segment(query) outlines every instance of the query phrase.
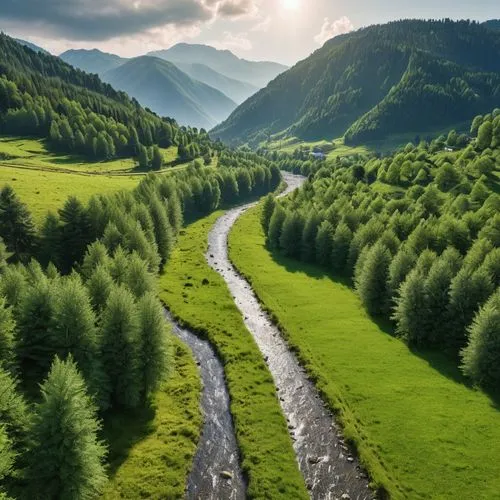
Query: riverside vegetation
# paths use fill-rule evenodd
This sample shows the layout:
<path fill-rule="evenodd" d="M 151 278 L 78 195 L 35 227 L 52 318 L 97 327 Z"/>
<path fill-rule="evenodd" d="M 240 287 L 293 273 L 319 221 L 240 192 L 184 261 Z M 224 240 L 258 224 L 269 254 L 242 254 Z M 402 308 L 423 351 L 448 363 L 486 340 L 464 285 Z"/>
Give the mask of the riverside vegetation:
<path fill-rule="evenodd" d="M 338 409 L 347 434 L 355 443 L 373 479 L 395 498 L 448 496 L 490 498 L 498 492 L 497 443 L 500 334 L 498 316 L 499 254 L 499 112 L 477 117 L 471 127 L 472 143 L 451 152 L 442 150 L 457 139 L 454 132 L 429 144 L 408 145 L 405 149 L 383 159 L 345 160 L 311 168 L 310 179 L 298 192 L 278 202 L 269 196 L 261 208 L 238 221 L 230 237 L 231 259 L 250 280 L 260 298 L 281 325 L 287 337 L 332 408 Z"/>

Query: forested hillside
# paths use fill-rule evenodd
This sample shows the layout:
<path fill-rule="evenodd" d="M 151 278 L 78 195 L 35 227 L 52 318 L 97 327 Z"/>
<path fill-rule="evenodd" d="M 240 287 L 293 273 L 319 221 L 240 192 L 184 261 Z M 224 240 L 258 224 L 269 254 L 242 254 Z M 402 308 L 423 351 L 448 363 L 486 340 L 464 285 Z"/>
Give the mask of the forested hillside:
<path fill-rule="evenodd" d="M 125 93 L 117 91 L 96 76 L 75 69 L 56 57 L 35 52 L 2 34 L 0 38 L 0 133 L 7 135 L 28 135 L 48 139 L 48 144 L 55 150 L 78 153 L 90 158 L 105 159 L 116 157 L 138 157 L 141 166 L 148 168 L 159 156 L 154 146 L 168 147 L 177 144 L 181 155 L 185 161 L 210 152 L 209 140 L 205 131 L 188 128 L 180 128 L 173 119 L 163 118 L 141 107 L 137 101 L 129 98 Z"/>
<path fill-rule="evenodd" d="M 102 77 L 106 72 L 116 68 L 124 63 L 128 60 L 117 55 L 103 52 L 97 49 L 89 50 L 79 49 L 73 49 L 63 52 L 59 57 L 65 62 L 88 73 L 97 74 Z"/>
<path fill-rule="evenodd" d="M 266 201 L 262 222 L 272 248 L 281 250 L 285 255 L 324 266 L 333 273 L 351 279 L 365 307 L 372 316 L 392 321 L 396 334 L 414 347 L 444 351 L 456 359 L 465 375 L 489 390 L 496 391 L 500 383 L 500 320 L 499 315 L 500 253 L 500 109 L 495 109 L 492 113 L 475 117 L 469 132 L 474 138 L 470 144 L 454 131 L 431 142 L 418 145 L 408 144 L 405 149 L 385 158 L 339 160 L 330 166 L 321 163 L 304 171 L 301 162 L 283 158 L 282 166 L 312 174 L 309 181 L 293 198 L 276 203 L 271 196 Z"/>
<path fill-rule="evenodd" d="M 500 103 L 500 35 L 482 25 L 465 21 L 422 21 L 410 20 L 369 27 L 355 32 L 333 38 L 308 58 L 280 76 L 234 111 L 225 122 L 213 130 L 213 135 L 229 142 L 258 144 L 273 134 L 283 131 L 303 139 L 332 138 L 345 135 L 346 142 L 353 144 L 375 139 L 381 139 L 391 134 L 407 132 L 422 133 L 437 127 L 450 126 L 470 119 L 477 114 L 486 112 Z"/>
<path fill-rule="evenodd" d="M 237 104 L 221 92 L 199 81 L 193 79 L 170 62 L 155 57 L 143 56 L 132 59 L 105 73 L 101 78 L 111 84 L 114 88 L 122 90 L 133 96 L 143 105 L 161 115 L 167 115 L 176 119 L 180 124 L 209 129 L 227 117 Z"/>

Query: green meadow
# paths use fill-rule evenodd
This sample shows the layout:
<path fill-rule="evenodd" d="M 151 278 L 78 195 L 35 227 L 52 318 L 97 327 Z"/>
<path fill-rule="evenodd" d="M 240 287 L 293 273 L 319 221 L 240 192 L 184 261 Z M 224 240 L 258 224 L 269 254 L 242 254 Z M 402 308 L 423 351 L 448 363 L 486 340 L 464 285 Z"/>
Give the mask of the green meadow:
<path fill-rule="evenodd" d="M 402 342 L 391 335 L 390 326 L 377 324 L 368 316 L 355 292 L 341 281 L 327 275 L 319 268 L 272 254 L 267 250 L 257 208 L 242 216 L 234 227 L 230 236 L 230 255 L 236 266 L 251 282 L 260 299 L 282 328 L 286 337 L 331 408 L 337 412 L 347 438 L 354 443 L 375 484 L 388 492 L 392 498 L 435 499 L 453 498 L 468 499 L 492 499 L 500 497 L 500 478 L 498 460 L 500 453 L 500 416 L 498 404 L 483 393 L 467 386 L 454 362 L 437 353 L 413 352 Z"/>
<path fill-rule="evenodd" d="M 204 256 L 207 246 L 207 236 L 214 222 L 223 213 L 217 212 L 186 227 L 182 233 L 160 280 L 160 296 L 177 318 L 195 332 L 209 339 L 223 363 L 231 401 L 231 410 L 235 425 L 236 435 L 240 448 L 243 470 L 248 479 L 248 494 L 249 498 L 304 499 L 308 497 L 302 477 L 299 471 L 285 419 L 281 411 L 272 377 L 254 340 L 244 325 L 243 320 L 222 277 L 208 266 Z"/>

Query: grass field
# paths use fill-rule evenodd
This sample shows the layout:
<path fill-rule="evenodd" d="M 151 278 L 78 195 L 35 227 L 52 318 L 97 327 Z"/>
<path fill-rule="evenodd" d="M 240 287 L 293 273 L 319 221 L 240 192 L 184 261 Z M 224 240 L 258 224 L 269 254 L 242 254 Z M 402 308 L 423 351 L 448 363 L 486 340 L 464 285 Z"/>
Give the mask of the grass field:
<path fill-rule="evenodd" d="M 196 449 L 202 423 L 199 402 L 201 391 L 201 382 L 195 362 L 187 347 L 174 337 L 173 342 L 175 366 L 168 381 L 164 383 L 154 399 L 152 408 L 135 414 L 122 415 L 109 418 L 106 422 L 105 437 L 110 444 L 110 480 L 103 496 L 105 500 L 141 498 L 169 499 L 183 498 L 186 481 Z"/>
<path fill-rule="evenodd" d="M 0 166 L 21 167 L 34 169 L 51 170 L 70 172 L 117 175 L 129 175 L 137 173 L 137 161 L 132 158 L 123 158 L 106 161 L 91 161 L 78 155 L 60 154 L 51 152 L 47 149 L 44 141 L 39 139 L 10 137 L 0 137 Z M 177 158 L 177 147 L 161 149 L 167 169 Z"/>
<path fill-rule="evenodd" d="M 160 297 L 170 308 L 175 316 L 199 334 L 208 337 L 223 362 L 231 400 L 231 409 L 234 420 L 237 438 L 242 456 L 242 467 L 249 480 L 248 492 L 249 498 L 304 499 L 308 497 L 294 454 L 285 419 L 281 412 L 273 381 L 260 352 L 251 335 L 245 327 L 241 316 L 222 278 L 207 265 L 204 255 L 207 245 L 207 235 L 221 211 L 206 218 L 189 225 L 183 232 L 160 280 Z"/>
<path fill-rule="evenodd" d="M 122 176 L 84 175 L 26 169 L 2 167 L 0 162 L 0 188 L 6 184 L 10 184 L 23 202 L 27 204 L 36 222 L 40 223 L 49 210 L 55 211 L 63 205 L 68 196 L 74 195 L 84 202 L 96 193 L 106 193 L 118 191 L 122 189 L 133 189 L 141 178 L 137 176 Z"/>
<path fill-rule="evenodd" d="M 378 485 L 382 485 L 393 498 L 429 499 L 500 499 L 500 414 L 498 405 L 482 393 L 466 386 L 455 364 L 437 354 L 411 352 L 405 344 L 392 336 L 368 317 L 355 293 L 348 287 L 326 275 L 321 269 L 271 254 L 265 247 L 257 208 L 244 215 L 236 224 L 230 236 L 230 255 L 236 265 L 250 280 L 263 303 L 277 318 L 291 345 L 298 350 L 299 356 L 329 405 L 338 412 L 348 438 L 356 444 L 362 460 Z"/>

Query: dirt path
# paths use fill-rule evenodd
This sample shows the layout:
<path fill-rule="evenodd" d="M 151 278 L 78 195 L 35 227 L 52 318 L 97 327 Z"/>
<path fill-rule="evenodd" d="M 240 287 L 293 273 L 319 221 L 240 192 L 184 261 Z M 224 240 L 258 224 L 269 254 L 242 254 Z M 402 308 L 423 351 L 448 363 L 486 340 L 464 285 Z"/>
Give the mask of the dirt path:
<path fill-rule="evenodd" d="M 165 313 L 167 321 L 171 323 L 173 333 L 186 344 L 190 347 L 199 367 L 203 385 L 201 404 L 204 420 L 203 429 L 186 487 L 186 498 L 195 500 L 241 500 L 245 498 L 246 486 L 239 463 L 239 455 L 230 408 L 229 396 L 225 382 L 223 366 L 216 356 L 209 343 L 187 330 L 180 327 L 174 322 L 169 314 Z"/>
<path fill-rule="evenodd" d="M 261 307 L 248 282 L 240 276 L 229 260 L 227 242 L 229 231 L 240 215 L 255 204 L 249 204 L 229 211 L 218 220 L 209 235 L 209 245 L 206 257 L 210 266 L 224 278 L 245 320 L 245 324 L 254 337 L 267 363 L 276 383 L 281 406 L 284 414 L 287 419 L 299 466 L 312 498 L 324 500 L 335 499 L 370 499 L 374 496 L 368 486 L 368 479 L 359 466 L 357 459 L 351 456 L 340 435 L 340 431 L 331 414 L 325 407 L 316 390 L 281 336 L 279 331 L 270 320 Z M 283 172 L 288 187 L 283 196 L 299 187 L 306 179 Z"/>

